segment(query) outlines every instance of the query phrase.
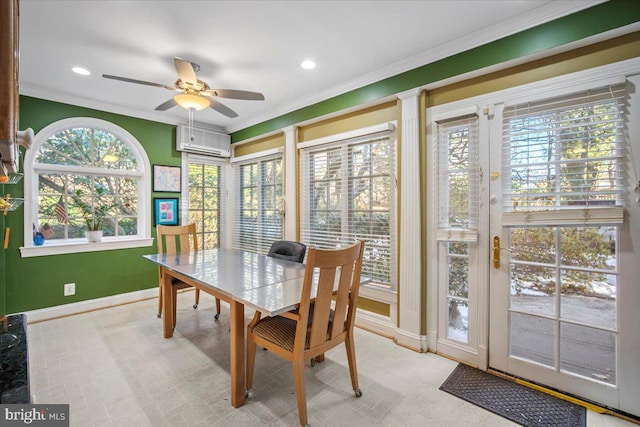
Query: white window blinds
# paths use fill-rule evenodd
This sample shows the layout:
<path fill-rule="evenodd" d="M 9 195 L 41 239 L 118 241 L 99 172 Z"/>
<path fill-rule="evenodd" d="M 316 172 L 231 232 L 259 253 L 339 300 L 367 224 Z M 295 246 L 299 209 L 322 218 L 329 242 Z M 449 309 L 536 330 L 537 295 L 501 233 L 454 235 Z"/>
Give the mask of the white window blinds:
<path fill-rule="evenodd" d="M 503 193 L 504 202 L 503 225 L 555 225 L 621 223 L 623 219 L 622 200 L 622 175 L 620 167 L 624 125 L 622 116 L 625 91 L 624 84 L 613 87 L 595 89 L 559 98 L 505 107 L 503 125 Z"/>
<path fill-rule="evenodd" d="M 438 171 L 438 196 L 437 200 L 438 208 L 438 240 L 476 241 L 478 224 L 479 182 L 478 121 L 478 115 L 470 115 L 437 122 L 437 155 L 433 157 L 435 162 L 434 169 Z"/>
<path fill-rule="evenodd" d="M 262 253 L 267 253 L 272 243 L 278 240 L 282 240 L 282 212 L 283 188 L 282 155 L 276 155 L 234 165 L 236 188 L 235 224 L 232 244 L 233 248 Z"/>
<path fill-rule="evenodd" d="M 371 278 L 374 283 L 391 287 L 394 281 L 396 257 L 395 244 L 395 180 L 396 174 L 395 143 L 392 132 L 386 131 L 368 135 L 310 147 L 301 150 L 301 229 L 302 239 L 305 244 L 322 248 L 334 248 L 348 245 L 359 238 L 366 241 L 362 271 L 363 276 Z"/>

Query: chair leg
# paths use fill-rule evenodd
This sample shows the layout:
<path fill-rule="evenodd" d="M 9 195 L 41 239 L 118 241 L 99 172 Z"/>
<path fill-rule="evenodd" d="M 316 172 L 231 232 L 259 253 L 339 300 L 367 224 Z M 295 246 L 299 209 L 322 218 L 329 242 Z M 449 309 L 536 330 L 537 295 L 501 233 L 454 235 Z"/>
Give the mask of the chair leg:
<path fill-rule="evenodd" d="M 255 342 L 248 336 L 247 342 L 246 376 L 246 387 L 248 391 L 252 389 L 252 384 L 254 371 L 256 351 L 257 346 Z M 246 334 L 249 335 L 249 332 Z"/>
<path fill-rule="evenodd" d="M 195 303 L 193 306 L 194 310 L 195 309 L 198 307 L 200 298 L 200 291 L 197 287 L 195 290 Z"/>
<path fill-rule="evenodd" d="M 307 405 L 306 401 L 305 378 L 305 367 L 303 357 L 297 357 L 293 360 L 294 378 L 299 416 L 300 426 L 307 426 Z"/>
<path fill-rule="evenodd" d="M 160 284 L 159 287 L 158 309 L 157 317 L 161 319 L 162 313 L 163 293 L 162 290 L 162 284 Z"/>
<path fill-rule="evenodd" d="M 221 309 L 220 300 L 219 298 L 215 298 L 216 308 L 216 315 L 214 316 L 215 320 L 218 320 L 220 315 Z"/>
<path fill-rule="evenodd" d="M 172 296 L 173 300 L 171 306 L 172 304 L 173 310 L 173 328 L 175 329 L 176 324 L 177 304 L 177 288 L 172 286 Z"/>
<path fill-rule="evenodd" d="M 345 340 L 345 344 L 347 355 L 350 374 L 353 389 L 355 393 L 356 397 L 361 397 L 362 393 L 359 388 L 358 381 L 357 366 L 356 361 L 355 348 L 352 335 L 348 334 Z"/>

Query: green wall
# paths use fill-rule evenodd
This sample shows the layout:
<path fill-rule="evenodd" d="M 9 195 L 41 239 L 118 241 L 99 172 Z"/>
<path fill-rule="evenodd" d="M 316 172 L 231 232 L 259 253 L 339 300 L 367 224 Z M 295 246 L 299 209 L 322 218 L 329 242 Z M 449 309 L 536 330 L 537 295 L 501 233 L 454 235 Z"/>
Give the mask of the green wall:
<path fill-rule="evenodd" d="M 4 252 L 4 282 L 7 313 L 20 312 L 119 294 L 157 286 L 157 268 L 150 262 L 142 258 L 143 254 L 155 253 L 155 245 L 143 248 L 114 250 L 74 254 L 21 258 L 19 248 L 23 243 L 23 207 L 5 216 L 6 226 L 11 228 L 9 247 Z M 127 130 L 141 143 L 148 155 L 150 164 L 180 165 L 181 157 L 175 149 L 175 126 L 54 102 L 28 97 L 20 96 L 20 129 L 31 127 L 36 133 L 44 127 L 58 120 L 73 117 L 89 117 L 102 119 L 113 123 Z M 16 197 L 23 197 L 23 182 L 13 185 L 4 185 L 4 191 Z M 63 297 L 63 283 L 76 282 L 76 295 Z M 152 197 L 163 196 L 176 196 L 165 193 L 153 193 Z"/>
<path fill-rule="evenodd" d="M 232 134 L 232 142 L 237 142 L 345 109 L 372 102 L 398 93 L 469 72 L 541 52 L 640 21 L 640 0 L 612 0 L 601 4 L 489 43 L 451 56 L 365 86 L 238 131 Z M 428 37 L 428 17 L 425 17 L 425 37 Z"/>

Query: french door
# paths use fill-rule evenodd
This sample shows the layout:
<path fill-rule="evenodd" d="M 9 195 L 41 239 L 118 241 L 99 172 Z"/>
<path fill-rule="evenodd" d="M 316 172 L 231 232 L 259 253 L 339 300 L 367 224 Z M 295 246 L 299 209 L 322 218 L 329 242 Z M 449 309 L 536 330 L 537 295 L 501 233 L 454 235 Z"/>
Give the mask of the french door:
<path fill-rule="evenodd" d="M 490 368 L 535 382 L 609 407 L 640 416 L 637 399 L 640 394 L 640 280 L 640 212 L 638 182 L 640 147 L 640 98 L 628 88 L 640 84 L 640 77 L 630 76 L 625 84 L 595 84 L 587 89 L 568 85 L 531 96 L 524 92 L 487 97 L 492 101 L 459 107 L 452 113 L 429 113 L 435 150 L 439 158 L 433 163 L 431 176 L 439 181 L 433 192 L 438 206 L 430 211 L 436 231 L 430 245 L 435 256 L 431 266 L 437 277 L 437 340 L 432 349 L 483 369 Z M 444 132 L 454 116 L 463 116 L 465 111 L 477 111 L 477 140 L 468 139 L 468 145 L 476 143 L 478 175 L 474 177 L 472 162 L 467 162 L 466 179 L 456 181 L 463 152 L 451 132 Z M 462 216 L 454 209 L 462 206 L 477 220 L 457 222 Z M 460 182 L 464 182 L 463 194 L 470 194 L 455 201 L 448 199 L 460 189 Z M 474 191 L 478 196 L 476 213 L 471 198 Z"/>

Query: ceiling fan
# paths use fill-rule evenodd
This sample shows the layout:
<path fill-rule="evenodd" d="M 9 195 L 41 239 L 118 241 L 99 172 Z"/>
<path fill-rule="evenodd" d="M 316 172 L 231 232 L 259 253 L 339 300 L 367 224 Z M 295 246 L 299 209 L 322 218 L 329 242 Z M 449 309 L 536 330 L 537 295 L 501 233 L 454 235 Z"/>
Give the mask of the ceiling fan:
<path fill-rule="evenodd" d="M 101 75 L 105 78 L 145 85 L 164 88 L 179 93 L 172 98 L 156 107 L 155 111 L 165 111 L 177 105 L 189 110 L 201 110 L 209 107 L 218 112 L 230 118 L 238 117 L 237 113 L 225 105 L 213 98 L 216 97 L 245 100 L 265 100 L 264 95 L 257 92 L 229 89 L 211 89 L 207 83 L 197 78 L 196 73 L 200 69 L 199 65 L 188 61 L 178 57 L 174 57 L 174 64 L 179 76 L 174 86 L 170 86 L 162 84 L 105 74 Z"/>

